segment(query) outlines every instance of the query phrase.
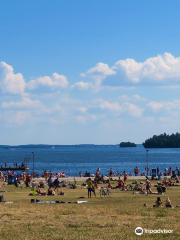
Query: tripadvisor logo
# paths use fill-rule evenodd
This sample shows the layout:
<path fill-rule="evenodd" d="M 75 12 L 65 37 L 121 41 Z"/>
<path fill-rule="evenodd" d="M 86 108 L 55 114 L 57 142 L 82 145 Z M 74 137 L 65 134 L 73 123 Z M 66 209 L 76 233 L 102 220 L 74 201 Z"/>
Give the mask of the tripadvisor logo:
<path fill-rule="evenodd" d="M 143 233 L 143 229 L 140 227 L 138 227 L 135 229 L 135 233 L 138 235 L 142 235 Z"/>

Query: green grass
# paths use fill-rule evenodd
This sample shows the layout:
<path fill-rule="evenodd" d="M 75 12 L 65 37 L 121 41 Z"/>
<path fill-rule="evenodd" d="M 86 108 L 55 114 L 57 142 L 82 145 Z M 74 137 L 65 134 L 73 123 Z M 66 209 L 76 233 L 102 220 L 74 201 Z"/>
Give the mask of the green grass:
<path fill-rule="evenodd" d="M 0 222 L 0 239 L 4 240 L 13 239 L 23 240 L 40 239 L 75 240 L 79 239 L 86 240 L 123 239 L 127 240 L 144 239 L 180 239 L 180 228 L 179 224 L 180 216 L 180 207 L 172 209 L 162 208 L 153 208 L 157 195 L 132 194 L 133 192 L 120 191 L 119 189 L 112 189 L 112 198 L 99 198 L 99 190 L 96 190 L 97 198 L 93 194 L 91 199 L 87 199 L 87 190 L 79 186 L 77 189 L 71 189 L 63 188 L 66 196 L 29 196 L 30 188 L 17 188 L 11 184 L 5 187 L 0 190 L 11 191 L 0 193 L 6 201 L 14 203 L 10 204 L 1 203 Z M 180 205 L 179 193 L 180 187 L 169 187 L 166 194 L 160 196 L 163 203 L 169 196 L 173 206 Z M 150 229 L 172 229 L 174 234 L 144 234 L 138 237 L 135 233 L 135 227 L 140 227 Z M 41 204 L 31 203 L 31 199 L 38 199 L 44 201 L 68 201 L 73 202 L 68 204 L 64 203 L 58 204 Z M 84 200 L 89 202 L 82 204 L 74 203 L 78 200 Z M 115 186 L 118 184 L 115 182 L 110 182 Z M 146 203 L 147 207 L 142 206 Z M 86 197 L 81 199 L 80 197 Z M 155 191 L 154 187 L 152 190 Z"/>

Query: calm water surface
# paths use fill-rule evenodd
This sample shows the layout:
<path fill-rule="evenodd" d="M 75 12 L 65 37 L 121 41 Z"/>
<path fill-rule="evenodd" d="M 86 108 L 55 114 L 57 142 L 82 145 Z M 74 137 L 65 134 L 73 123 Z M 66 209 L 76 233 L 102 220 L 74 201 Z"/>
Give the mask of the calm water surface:
<path fill-rule="evenodd" d="M 20 165 L 25 159 L 30 169 L 29 172 L 32 173 L 33 163 L 32 165 L 33 157 L 32 151 L 34 153 L 35 165 L 35 169 L 40 175 L 44 170 L 51 171 L 54 173 L 59 172 L 64 172 L 68 175 L 77 176 L 80 170 L 83 174 L 87 171 L 94 174 L 99 166 L 102 174 L 106 175 L 111 167 L 114 171 L 122 173 L 125 170 L 129 174 L 131 171 L 134 175 L 134 169 L 137 165 L 140 170 L 140 173 L 146 172 L 145 168 L 147 164 L 147 157 L 150 169 L 160 167 L 160 171 L 164 173 L 165 169 L 171 167 L 175 169 L 176 167 L 180 168 L 180 148 L 170 149 L 149 149 L 148 154 L 146 154 L 146 149 L 141 145 L 139 145 L 135 148 L 120 148 L 116 145 L 82 145 L 60 146 L 44 146 L 32 145 L 34 146 L 14 147 L 5 148 L 1 146 L 0 151 L 0 163 L 4 168 L 4 163 L 7 162 L 7 165 L 13 167 L 15 161 Z"/>

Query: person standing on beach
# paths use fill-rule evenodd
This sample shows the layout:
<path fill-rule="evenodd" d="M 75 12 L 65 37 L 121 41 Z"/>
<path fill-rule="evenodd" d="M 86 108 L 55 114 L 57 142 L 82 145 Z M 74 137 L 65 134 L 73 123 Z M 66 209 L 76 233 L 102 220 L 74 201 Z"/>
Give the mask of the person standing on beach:
<path fill-rule="evenodd" d="M 89 178 L 87 183 L 88 187 L 88 198 L 91 198 L 91 193 L 93 190 L 93 185 L 91 179 L 92 178 Z"/>
<path fill-rule="evenodd" d="M 50 176 L 52 179 L 53 175 L 53 174 L 50 170 L 49 174 L 49 178 Z"/>
<path fill-rule="evenodd" d="M 136 167 L 134 170 L 135 176 L 138 176 L 139 174 L 139 170 L 137 166 Z"/>
<path fill-rule="evenodd" d="M 126 182 L 127 178 L 127 174 L 125 170 L 123 173 L 124 177 L 124 182 Z"/>
<path fill-rule="evenodd" d="M 149 192 L 150 195 L 151 192 L 151 188 L 150 190 L 151 184 L 150 182 L 147 178 L 146 181 L 146 186 L 147 196 Z"/>
<path fill-rule="evenodd" d="M 49 190 L 52 186 L 52 177 L 50 176 L 49 175 L 48 182 Z"/>
<path fill-rule="evenodd" d="M 100 175 L 100 168 L 98 168 L 96 172 L 96 177 L 98 177 L 99 179 Z"/>
<path fill-rule="evenodd" d="M 172 168 L 170 167 L 168 171 L 168 175 L 171 176 L 172 174 Z"/>
<path fill-rule="evenodd" d="M 109 177 L 112 177 L 113 173 L 113 169 L 111 168 L 109 171 Z"/>
<path fill-rule="evenodd" d="M 123 180 L 119 177 L 118 181 L 117 179 L 118 184 L 118 188 L 122 188 L 123 184 Z"/>
<path fill-rule="evenodd" d="M 44 174 L 45 181 L 47 184 L 48 174 L 48 173 L 45 169 Z"/>
<path fill-rule="evenodd" d="M 23 181 L 26 182 L 26 174 L 23 170 Z"/>
<path fill-rule="evenodd" d="M 57 188 L 58 191 L 59 183 L 59 179 L 57 177 L 54 182 L 55 188 L 54 189 L 54 193 Z"/>

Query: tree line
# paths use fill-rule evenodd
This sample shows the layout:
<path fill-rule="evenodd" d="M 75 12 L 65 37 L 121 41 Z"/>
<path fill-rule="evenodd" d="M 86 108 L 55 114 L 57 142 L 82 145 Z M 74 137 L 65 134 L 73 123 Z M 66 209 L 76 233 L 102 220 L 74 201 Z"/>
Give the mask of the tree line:
<path fill-rule="evenodd" d="M 120 145 L 120 147 L 136 147 L 136 144 L 135 143 L 127 142 L 121 142 Z"/>
<path fill-rule="evenodd" d="M 146 148 L 180 148 L 180 133 L 176 132 L 178 133 L 169 135 L 165 133 L 163 134 L 157 135 L 159 136 L 155 135 L 154 136 L 148 139 L 143 142 L 143 146 Z"/>

